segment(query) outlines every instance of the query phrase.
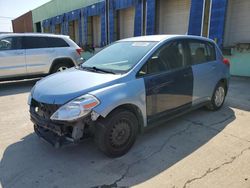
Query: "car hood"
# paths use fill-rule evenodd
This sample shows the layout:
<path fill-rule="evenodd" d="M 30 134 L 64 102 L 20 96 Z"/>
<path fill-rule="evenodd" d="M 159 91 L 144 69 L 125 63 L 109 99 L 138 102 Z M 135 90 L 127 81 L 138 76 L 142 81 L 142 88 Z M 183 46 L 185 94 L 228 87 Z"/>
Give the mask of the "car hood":
<path fill-rule="evenodd" d="M 48 76 L 41 80 L 37 82 L 33 89 L 31 94 L 33 98 L 37 101 L 48 104 L 64 104 L 69 101 L 75 98 L 94 90 L 100 89 L 107 86 L 115 84 L 122 75 L 105 74 L 93 72 L 89 72 L 73 68 L 66 71 L 58 73 Z"/>

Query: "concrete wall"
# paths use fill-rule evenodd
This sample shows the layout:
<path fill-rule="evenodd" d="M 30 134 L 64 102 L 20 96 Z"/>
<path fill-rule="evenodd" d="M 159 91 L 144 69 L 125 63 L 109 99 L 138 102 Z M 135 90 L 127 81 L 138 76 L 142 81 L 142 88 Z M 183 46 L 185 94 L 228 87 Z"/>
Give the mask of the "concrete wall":
<path fill-rule="evenodd" d="M 33 27 L 32 16 L 32 12 L 30 11 L 17 18 L 13 20 L 12 19 L 13 32 L 16 33 L 33 32 Z"/>

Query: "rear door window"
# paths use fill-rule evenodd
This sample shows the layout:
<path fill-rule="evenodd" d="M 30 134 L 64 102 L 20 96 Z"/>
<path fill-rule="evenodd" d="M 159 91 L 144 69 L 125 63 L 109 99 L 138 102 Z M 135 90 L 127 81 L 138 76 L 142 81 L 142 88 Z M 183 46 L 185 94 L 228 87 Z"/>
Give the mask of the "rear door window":
<path fill-rule="evenodd" d="M 47 48 L 49 47 L 48 44 L 46 37 L 24 37 L 24 42 L 26 50 L 27 49 L 34 49 L 43 48 Z"/>
<path fill-rule="evenodd" d="M 8 38 L 0 39 L 0 51 L 7 50 L 15 50 L 22 49 L 22 38 L 20 37 L 6 37 Z"/>
<path fill-rule="evenodd" d="M 198 64 L 204 63 L 217 60 L 216 59 L 216 56 L 215 49 L 214 45 L 208 42 L 195 40 L 193 40 L 188 42 L 190 51 L 190 56 L 191 62 L 193 65 Z"/>

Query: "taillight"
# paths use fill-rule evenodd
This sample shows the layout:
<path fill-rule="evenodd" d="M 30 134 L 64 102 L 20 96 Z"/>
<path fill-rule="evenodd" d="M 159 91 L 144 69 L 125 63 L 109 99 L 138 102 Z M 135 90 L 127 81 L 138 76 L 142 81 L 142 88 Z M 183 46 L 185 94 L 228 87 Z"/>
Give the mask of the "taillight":
<path fill-rule="evenodd" d="M 76 50 L 76 51 L 80 56 L 83 51 L 83 49 L 81 48 L 77 49 Z"/>
<path fill-rule="evenodd" d="M 224 58 L 223 61 L 224 64 L 228 66 L 230 66 L 230 61 L 226 58 Z"/>

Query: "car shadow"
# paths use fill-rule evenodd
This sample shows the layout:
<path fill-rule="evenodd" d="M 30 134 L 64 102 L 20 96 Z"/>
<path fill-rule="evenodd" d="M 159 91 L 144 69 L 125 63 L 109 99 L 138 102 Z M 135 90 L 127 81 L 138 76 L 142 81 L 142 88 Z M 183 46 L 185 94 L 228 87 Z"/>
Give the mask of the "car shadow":
<path fill-rule="evenodd" d="M 177 119 L 170 121 L 164 125 L 154 128 L 139 136 L 136 143 L 129 153 L 120 158 L 112 159 L 105 156 L 97 149 L 92 139 L 86 140 L 82 143 L 78 145 L 59 149 L 55 149 L 41 140 L 34 134 L 29 134 L 21 140 L 8 146 L 4 152 L 0 165 L 0 181 L 3 188 L 18 187 L 51 187 L 55 188 L 60 187 L 108 187 L 131 186 L 139 184 L 148 180 L 166 170 L 197 150 L 218 134 L 230 123 L 235 120 L 235 116 L 234 112 L 229 106 L 225 105 L 219 112 L 212 112 L 200 109 L 187 114 Z"/>
<path fill-rule="evenodd" d="M 37 78 L 35 79 L 22 80 L 14 81 L 10 81 L 0 82 L 0 97 L 3 96 L 19 94 L 29 92 L 31 89 L 39 79 Z"/>

